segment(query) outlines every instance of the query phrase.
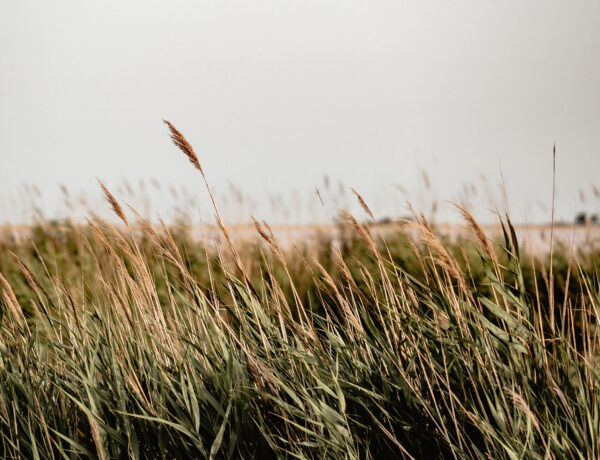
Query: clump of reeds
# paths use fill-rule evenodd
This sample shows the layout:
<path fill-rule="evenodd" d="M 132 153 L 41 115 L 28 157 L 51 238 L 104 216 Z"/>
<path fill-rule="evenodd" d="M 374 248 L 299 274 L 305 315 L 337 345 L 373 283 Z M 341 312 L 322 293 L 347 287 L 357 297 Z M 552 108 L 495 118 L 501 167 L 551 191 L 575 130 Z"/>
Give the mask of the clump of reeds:
<path fill-rule="evenodd" d="M 116 197 L 100 184 L 114 212 L 126 225 L 126 232 L 94 216 L 86 226 L 66 225 L 60 234 L 48 226 L 32 234 L 31 245 L 0 242 L 0 450 L 5 458 L 596 458 L 600 455 L 600 399 L 597 254 L 556 248 L 552 266 L 541 257 L 531 263 L 520 254 L 513 225 L 503 219 L 504 242 L 492 242 L 468 210 L 459 209 L 476 238 L 456 244 L 443 239 L 422 215 L 405 230 L 373 232 L 348 213 L 339 224 L 353 232 L 349 238 L 323 236 L 303 246 L 282 246 L 267 223 L 254 222 L 260 238 L 250 249 L 240 251 L 214 205 L 220 230 L 225 236 L 229 258 L 216 242 L 198 242 L 164 223 L 158 229 L 138 215 L 131 225 Z M 192 147 L 172 124 L 167 122 L 174 142 L 206 179 Z M 365 200 L 355 192 L 364 211 L 375 220 Z"/>

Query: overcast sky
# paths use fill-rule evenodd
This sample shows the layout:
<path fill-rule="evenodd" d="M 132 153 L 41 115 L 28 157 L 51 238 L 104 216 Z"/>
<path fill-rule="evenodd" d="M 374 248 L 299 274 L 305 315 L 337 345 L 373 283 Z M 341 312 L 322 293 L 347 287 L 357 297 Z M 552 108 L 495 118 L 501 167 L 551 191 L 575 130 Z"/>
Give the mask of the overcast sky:
<path fill-rule="evenodd" d="M 220 191 L 230 181 L 260 199 L 266 192 L 285 195 L 296 189 L 309 196 L 325 174 L 358 190 L 382 212 L 391 212 L 382 205 L 395 183 L 407 189 L 413 201 L 425 192 L 420 170 L 427 169 L 437 199 L 456 200 L 465 183 L 479 183 L 483 173 L 495 187 L 503 173 L 511 208 L 519 220 L 547 220 L 552 180 L 552 144 L 557 142 L 557 213 L 570 220 L 577 209 L 600 207 L 590 187 L 600 181 L 600 1 L 279 1 L 4 1 L 0 6 L 0 204 L 1 220 L 10 218 L 23 183 L 37 184 L 50 214 L 61 208 L 59 182 L 74 190 L 87 190 L 99 196 L 96 176 L 115 189 L 124 177 L 135 183 L 140 177 L 183 186 L 202 197 L 204 193 L 195 171 L 170 143 L 162 118 L 172 121 L 194 145 L 211 183 Z M 173 203 L 173 196 L 155 198 L 159 212 Z M 587 204 L 580 204 L 579 189 L 583 188 Z"/>

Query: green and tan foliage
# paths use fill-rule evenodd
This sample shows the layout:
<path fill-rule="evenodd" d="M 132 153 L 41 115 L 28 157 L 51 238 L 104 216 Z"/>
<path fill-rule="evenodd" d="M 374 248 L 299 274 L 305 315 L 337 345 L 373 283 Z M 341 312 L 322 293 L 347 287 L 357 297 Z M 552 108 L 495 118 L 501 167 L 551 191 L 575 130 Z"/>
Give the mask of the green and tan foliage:
<path fill-rule="evenodd" d="M 127 218 L 117 199 L 102 185 L 105 194 L 121 221 L 118 227 L 93 216 L 86 225 L 41 222 L 26 242 L 4 238 L 0 244 L 0 455 L 4 458 L 458 458 L 531 459 L 596 458 L 600 456 L 600 397 L 598 308 L 600 283 L 595 252 L 556 246 L 551 266 L 549 257 L 521 254 L 514 229 L 508 218 L 502 218 L 503 242 L 491 242 L 469 212 L 460 209 L 474 236 L 454 243 L 442 239 L 423 216 L 386 235 L 348 215 L 341 217 L 339 237 L 320 236 L 297 246 L 280 244 L 267 224 L 256 222 L 258 236 L 251 242 L 234 241 L 215 207 L 220 236 L 201 241 L 189 237 L 183 227 L 154 226 L 140 218 Z M 170 123 L 173 139 L 206 180 L 193 149 Z"/>

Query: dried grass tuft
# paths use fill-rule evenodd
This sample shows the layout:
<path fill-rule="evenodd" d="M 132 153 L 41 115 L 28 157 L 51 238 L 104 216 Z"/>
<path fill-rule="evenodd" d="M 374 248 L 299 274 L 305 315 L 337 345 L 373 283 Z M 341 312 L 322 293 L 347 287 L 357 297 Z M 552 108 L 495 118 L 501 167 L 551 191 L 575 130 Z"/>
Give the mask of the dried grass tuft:
<path fill-rule="evenodd" d="M 98 182 L 102 189 L 104 193 L 107 200 L 111 206 L 116 215 L 128 226 L 130 225 L 124 213 L 122 208 L 119 203 L 116 199 L 102 182 L 98 178 Z"/>
<path fill-rule="evenodd" d="M 353 188 L 351 188 L 352 191 L 356 196 L 360 204 L 363 209 L 371 218 L 371 219 L 375 220 L 375 218 L 372 212 L 361 195 Z"/>
<path fill-rule="evenodd" d="M 171 134 L 171 138 L 173 142 L 187 157 L 197 170 L 199 170 L 204 176 L 204 173 L 197 156 L 194 151 L 192 147 L 179 130 L 170 122 L 166 120 L 162 120 L 169 128 Z"/>

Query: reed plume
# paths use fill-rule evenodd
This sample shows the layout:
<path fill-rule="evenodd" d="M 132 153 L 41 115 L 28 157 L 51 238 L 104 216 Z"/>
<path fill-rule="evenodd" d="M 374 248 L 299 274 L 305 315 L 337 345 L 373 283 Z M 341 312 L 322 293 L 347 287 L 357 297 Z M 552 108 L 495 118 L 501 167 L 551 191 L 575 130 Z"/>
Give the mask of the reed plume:
<path fill-rule="evenodd" d="M 371 219 L 375 220 L 375 218 L 372 212 L 361 195 L 353 188 L 351 188 L 352 191 L 356 196 L 359 202 L 359 203 L 363 209 L 371 218 Z"/>
<path fill-rule="evenodd" d="M 187 157 L 196 169 L 200 171 L 203 176 L 204 174 L 203 170 L 197 156 L 194 151 L 192 147 L 179 130 L 170 122 L 166 120 L 162 120 L 169 128 L 171 134 L 170 135 L 173 142 Z"/>
<path fill-rule="evenodd" d="M 104 193 L 105 197 L 111 206 L 116 215 L 129 227 L 129 223 L 124 213 L 122 208 L 119 203 L 116 199 L 102 182 L 98 178 L 98 182 L 102 189 Z"/>

